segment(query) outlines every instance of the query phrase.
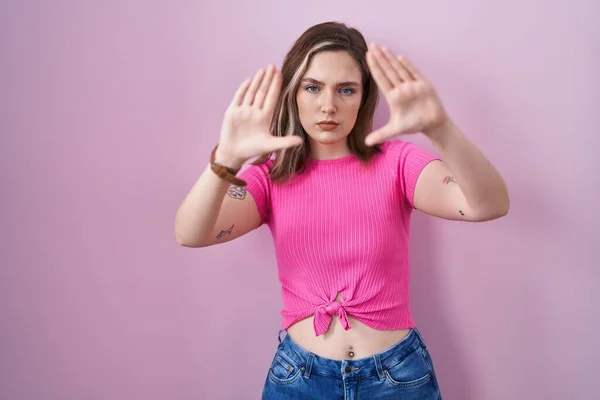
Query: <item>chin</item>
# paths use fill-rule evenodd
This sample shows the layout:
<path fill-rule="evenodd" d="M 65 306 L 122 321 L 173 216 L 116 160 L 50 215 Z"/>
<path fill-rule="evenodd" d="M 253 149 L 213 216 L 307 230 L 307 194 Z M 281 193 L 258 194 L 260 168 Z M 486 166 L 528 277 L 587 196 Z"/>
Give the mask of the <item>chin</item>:
<path fill-rule="evenodd" d="M 318 143 L 325 145 L 331 145 L 336 144 L 347 139 L 348 134 L 342 134 L 329 131 L 330 132 L 315 132 L 309 135 L 312 139 Z"/>

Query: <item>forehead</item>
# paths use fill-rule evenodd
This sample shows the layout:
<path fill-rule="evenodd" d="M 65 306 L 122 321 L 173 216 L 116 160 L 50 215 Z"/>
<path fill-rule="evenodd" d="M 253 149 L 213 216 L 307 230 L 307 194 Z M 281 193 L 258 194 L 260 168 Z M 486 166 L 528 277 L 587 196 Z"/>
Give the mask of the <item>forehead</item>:
<path fill-rule="evenodd" d="M 324 51 L 318 53 L 313 56 L 303 77 L 304 78 L 311 78 L 329 84 L 334 84 L 338 82 L 353 81 L 360 83 L 362 74 L 358 62 L 345 51 Z"/>

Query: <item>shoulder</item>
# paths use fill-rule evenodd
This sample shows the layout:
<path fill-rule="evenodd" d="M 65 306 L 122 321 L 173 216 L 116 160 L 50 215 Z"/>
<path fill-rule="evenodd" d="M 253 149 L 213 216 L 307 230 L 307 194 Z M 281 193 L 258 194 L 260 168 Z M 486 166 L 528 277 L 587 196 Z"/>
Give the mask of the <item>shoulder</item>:
<path fill-rule="evenodd" d="M 410 141 L 398 140 L 390 140 L 382 143 L 381 148 L 384 155 L 389 159 L 397 161 L 400 159 L 419 157 L 424 157 L 428 158 L 436 155 L 422 147 Z"/>
<path fill-rule="evenodd" d="M 393 139 L 395 140 L 390 140 L 383 142 L 380 146 L 383 154 L 389 157 L 397 155 L 404 151 L 408 150 L 417 146 L 411 142 L 398 139 Z"/>
<path fill-rule="evenodd" d="M 243 168 L 241 173 L 248 174 L 248 173 L 252 174 L 256 174 L 256 173 L 264 175 L 268 177 L 272 168 L 274 164 L 274 159 L 269 159 L 263 162 L 256 164 L 252 163 L 248 164 L 247 167 Z"/>
<path fill-rule="evenodd" d="M 402 140 L 397 139 L 386 141 L 380 144 L 381 154 L 382 157 L 385 161 L 388 166 L 395 168 L 400 160 L 403 154 L 408 150 L 412 143 Z"/>
<path fill-rule="evenodd" d="M 385 158 L 390 168 L 397 174 L 405 175 L 411 173 L 418 174 L 427 164 L 434 160 L 440 160 L 439 156 L 412 142 L 400 140 L 392 140 L 382 144 L 382 150 Z"/>
<path fill-rule="evenodd" d="M 254 187 L 262 188 L 263 191 L 271 186 L 271 181 L 270 172 L 273 166 L 273 159 L 266 160 L 268 161 L 255 164 L 251 163 L 244 167 L 242 169 L 237 175 L 240 179 L 244 180 L 247 184 L 247 188 L 256 188 Z"/>

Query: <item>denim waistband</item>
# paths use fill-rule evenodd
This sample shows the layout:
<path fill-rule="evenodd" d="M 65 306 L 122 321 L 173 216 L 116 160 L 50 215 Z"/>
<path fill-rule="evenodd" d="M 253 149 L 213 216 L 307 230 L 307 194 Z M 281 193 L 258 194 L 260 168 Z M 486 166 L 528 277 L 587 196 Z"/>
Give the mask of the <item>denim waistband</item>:
<path fill-rule="evenodd" d="M 348 360 L 335 360 L 319 356 L 305 349 L 298 344 L 286 333 L 285 338 L 281 341 L 281 333 L 286 331 L 279 331 L 279 339 L 280 343 L 278 347 L 289 357 L 297 363 L 302 369 L 306 378 L 310 377 L 311 374 L 334 377 L 341 379 L 346 379 L 356 377 L 378 376 L 380 379 L 384 379 L 384 371 L 398 364 L 410 354 L 420 348 L 426 349 L 427 345 L 417 327 L 411 329 L 407 336 L 389 348 L 379 353 L 364 358 Z"/>

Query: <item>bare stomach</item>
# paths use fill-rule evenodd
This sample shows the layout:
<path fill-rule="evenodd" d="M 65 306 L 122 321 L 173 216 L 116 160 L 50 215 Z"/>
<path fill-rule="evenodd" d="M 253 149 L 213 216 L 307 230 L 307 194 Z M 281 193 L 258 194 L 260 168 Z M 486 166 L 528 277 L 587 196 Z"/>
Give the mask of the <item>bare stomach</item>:
<path fill-rule="evenodd" d="M 287 332 L 296 343 L 305 349 L 319 356 L 336 360 L 348 360 L 368 357 L 388 349 L 408 335 L 411 329 L 395 330 L 379 330 L 371 328 L 348 315 L 348 319 L 351 329 L 346 331 L 341 324 L 339 317 L 335 314 L 327 331 L 323 335 L 316 337 L 313 325 L 314 316 L 312 316 L 295 323 L 288 328 Z"/>

